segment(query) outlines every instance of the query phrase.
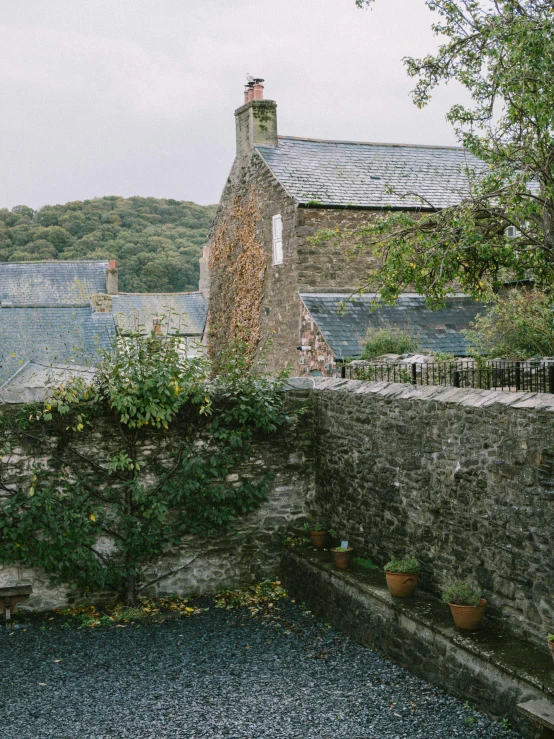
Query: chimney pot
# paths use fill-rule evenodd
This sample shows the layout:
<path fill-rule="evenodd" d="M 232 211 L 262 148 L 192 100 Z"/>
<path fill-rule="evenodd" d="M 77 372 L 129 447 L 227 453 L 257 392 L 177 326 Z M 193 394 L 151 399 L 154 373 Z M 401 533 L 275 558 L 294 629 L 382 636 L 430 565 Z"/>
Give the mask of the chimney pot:
<path fill-rule="evenodd" d="M 109 260 L 109 269 L 115 269 L 116 267 L 116 260 Z"/>
<path fill-rule="evenodd" d="M 153 330 L 155 335 L 161 334 L 162 330 L 162 319 L 158 318 L 154 318 L 153 321 Z"/>
<path fill-rule="evenodd" d="M 244 103 L 246 104 L 250 102 L 253 98 L 254 96 L 254 83 L 249 83 L 245 86 L 244 97 Z"/>
<path fill-rule="evenodd" d="M 264 80 L 259 78 L 254 80 L 253 87 L 253 100 L 263 100 L 264 90 L 264 86 L 263 84 Z"/>

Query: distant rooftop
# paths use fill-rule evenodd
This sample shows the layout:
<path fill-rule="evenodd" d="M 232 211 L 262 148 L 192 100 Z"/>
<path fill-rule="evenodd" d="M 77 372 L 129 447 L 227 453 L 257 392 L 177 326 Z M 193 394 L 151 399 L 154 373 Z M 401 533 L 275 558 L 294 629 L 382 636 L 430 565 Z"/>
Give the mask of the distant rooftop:
<path fill-rule="evenodd" d="M 48 394 L 49 389 L 64 383 L 71 378 L 80 378 L 90 385 L 96 372 L 96 368 L 69 364 L 48 364 L 32 361 L 28 361 L 0 387 L 0 402 L 9 403 L 32 403 L 44 401 Z"/>
<path fill-rule="evenodd" d="M 122 333 L 148 333 L 152 331 L 153 319 L 161 319 L 162 333 L 196 336 L 201 336 L 204 331 L 207 313 L 207 302 L 200 292 L 194 293 L 166 293 L 144 294 L 120 293 L 112 298 L 112 311 L 118 330 Z"/>
<path fill-rule="evenodd" d="M 52 261 L 13 263 L 0 263 L 0 303 L 10 302 L 15 305 L 22 304 L 87 304 L 91 295 L 106 292 L 106 272 L 109 266 L 109 260 L 91 261 L 60 261 Z"/>
<path fill-rule="evenodd" d="M 375 295 L 367 294 L 349 299 L 349 295 L 334 293 L 300 294 L 301 298 L 336 358 L 357 358 L 361 356 L 368 327 L 376 329 L 396 327 L 404 329 L 412 336 L 418 338 L 421 350 L 439 351 L 459 356 L 467 356 L 468 344 L 462 332 L 484 307 L 470 298 L 461 296 L 448 298 L 444 308 L 433 310 L 425 306 L 425 299 L 418 295 L 400 295 L 396 305 L 386 305 L 375 308 Z M 345 303 L 345 309 L 340 308 Z"/>
<path fill-rule="evenodd" d="M 463 148 L 434 146 L 331 141 L 278 136 L 278 147 L 257 145 L 256 148 L 277 179 L 291 196 L 303 205 L 372 208 L 443 208 L 457 204 L 468 191 L 469 181 L 467 170 L 483 171 L 485 164 Z M 394 194 L 387 192 L 387 188 L 393 188 Z"/>
<path fill-rule="evenodd" d="M 66 305 L 45 307 L 0 307 L 0 384 L 9 378 L 29 360 L 47 364 L 54 363 L 73 363 L 90 366 L 98 364 L 102 349 L 108 349 L 115 334 L 113 316 L 108 313 L 92 313 L 90 306 L 78 307 L 70 307 Z"/>

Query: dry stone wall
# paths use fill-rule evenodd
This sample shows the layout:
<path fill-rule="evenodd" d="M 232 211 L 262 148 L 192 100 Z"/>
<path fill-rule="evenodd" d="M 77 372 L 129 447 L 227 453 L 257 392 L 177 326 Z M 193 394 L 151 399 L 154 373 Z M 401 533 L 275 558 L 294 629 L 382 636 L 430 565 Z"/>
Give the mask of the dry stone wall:
<path fill-rule="evenodd" d="M 552 552 L 554 509 L 554 396 L 350 381 L 321 380 L 315 384 L 313 411 L 316 425 L 316 505 L 321 516 L 362 555 L 368 555 L 381 566 L 393 555 L 414 554 L 422 563 L 421 587 L 436 594 L 453 578 L 470 578 L 481 586 L 490 605 L 490 613 L 517 634 L 541 644 L 554 625 L 554 565 Z"/>

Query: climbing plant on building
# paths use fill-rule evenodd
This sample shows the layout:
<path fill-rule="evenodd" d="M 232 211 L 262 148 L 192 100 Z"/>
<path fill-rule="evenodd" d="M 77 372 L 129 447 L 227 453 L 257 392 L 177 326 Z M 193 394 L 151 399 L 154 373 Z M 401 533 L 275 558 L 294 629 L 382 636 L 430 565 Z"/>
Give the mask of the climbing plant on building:
<path fill-rule="evenodd" d="M 470 103 L 454 105 L 447 114 L 460 143 L 483 163 L 467 168 L 465 195 L 453 189 L 452 198 L 459 203 L 438 211 L 430 197 L 421 198 L 421 212 L 390 212 L 373 218 L 356 232 L 359 249 L 372 251 L 380 259 L 380 266 L 368 274 L 365 288 L 379 291 L 385 301 L 393 302 L 401 292 L 410 288 L 426 295 L 431 303 L 441 303 L 449 293 L 460 289 L 478 298 L 486 298 L 507 279 L 520 279 L 532 274 L 539 286 L 550 286 L 554 279 L 554 130 L 551 122 L 554 105 L 554 78 L 551 71 L 554 54 L 554 15 L 551 0 L 497 0 L 493 3 L 461 0 L 427 0 L 427 5 L 438 17 L 433 29 L 441 41 L 438 51 L 419 59 L 405 58 L 408 74 L 417 80 L 412 99 L 419 108 L 429 104 L 433 90 L 440 84 L 456 81 L 469 93 Z M 321 237 L 341 239 L 341 234 L 326 232 Z M 355 0 L 359 7 L 371 5 L 372 0 Z M 408 196 L 406 192 L 396 192 L 397 197 Z"/>
<path fill-rule="evenodd" d="M 284 377 L 251 376 L 245 369 L 245 353 L 240 345 L 232 346 L 221 359 L 218 373 L 210 378 L 209 366 L 203 358 L 186 359 L 176 339 L 153 336 L 120 338 L 106 355 L 91 386 L 77 379 L 57 388 L 44 405 L 4 412 L 0 419 L 3 445 L 0 467 L 0 562 L 43 567 L 52 578 L 82 591 L 116 590 L 128 606 L 134 604 L 141 592 L 173 571 L 148 581 L 143 568 L 179 546 L 186 534 L 211 535 L 239 516 L 255 510 L 265 498 L 270 478 L 262 472 L 256 480 L 229 475 L 251 453 L 250 442 L 257 437 L 268 437 L 291 420 L 284 412 L 281 391 Z M 33 446 L 37 463 L 29 471 L 27 485 L 14 484 L 13 468 L 15 451 L 23 445 Z"/>
<path fill-rule="evenodd" d="M 261 336 L 261 306 L 265 274 L 267 266 L 267 257 L 259 231 L 260 223 L 260 206 L 251 187 L 245 185 L 240 187 L 230 206 L 223 206 L 216 219 L 212 235 L 210 252 L 211 290 L 210 328 L 208 338 L 210 358 L 219 366 L 221 353 L 237 342 L 241 344 L 247 364 L 251 364 L 259 344 Z"/>

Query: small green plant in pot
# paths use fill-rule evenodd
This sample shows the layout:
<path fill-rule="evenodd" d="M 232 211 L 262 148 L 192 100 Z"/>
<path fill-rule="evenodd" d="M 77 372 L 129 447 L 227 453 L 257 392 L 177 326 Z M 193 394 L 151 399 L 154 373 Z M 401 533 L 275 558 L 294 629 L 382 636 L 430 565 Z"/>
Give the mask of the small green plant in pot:
<path fill-rule="evenodd" d="M 391 559 L 384 567 L 388 589 L 392 597 L 403 598 L 412 596 L 416 589 L 419 575 L 420 567 L 418 560 L 412 556 L 405 556 L 399 559 L 395 558 Z"/>
<path fill-rule="evenodd" d="M 443 602 L 448 604 L 451 610 L 455 625 L 460 632 L 470 632 L 478 630 L 483 619 L 487 601 L 483 598 L 480 589 L 468 581 L 460 581 L 455 581 L 445 588 L 442 598 Z"/>
<path fill-rule="evenodd" d="M 305 527 L 313 547 L 316 549 L 321 550 L 326 547 L 328 531 L 326 526 L 319 522 L 309 522 Z"/>
<path fill-rule="evenodd" d="M 551 651 L 551 653 L 554 660 L 554 634 L 550 633 L 549 632 L 547 639 L 548 645 Z"/>
<path fill-rule="evenodd" d="M 353 549 L 353 547 L 349 546 L 347 541 L 343 541 L 340 546 L 334 547 L 330 550 L 332 553 L 334 564 L 337 569 L 347 569 L 350 565 Z"/>

